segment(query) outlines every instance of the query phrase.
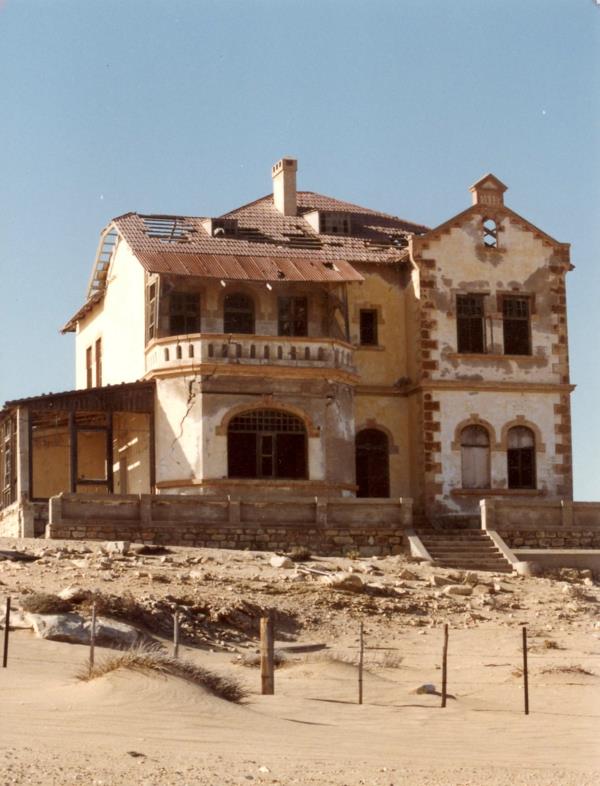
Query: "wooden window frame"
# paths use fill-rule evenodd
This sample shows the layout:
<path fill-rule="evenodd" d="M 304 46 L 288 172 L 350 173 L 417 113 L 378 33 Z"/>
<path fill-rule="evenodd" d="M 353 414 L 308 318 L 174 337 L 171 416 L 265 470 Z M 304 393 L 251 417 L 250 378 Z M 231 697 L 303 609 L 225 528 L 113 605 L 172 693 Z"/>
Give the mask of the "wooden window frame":
<path fill-rule="evenodd" d="M 378 309 L 364 308 L 359 309 L 359 342 L 361 346 L 379 346 L 378 331 Z M 363 317 L 367 323 L 370 319 L 372 324 L 365 324 Z"/>
<path fill-rule="evenodd" d="M 486 354 L 486 345 L 485 303 L 486 293 L 456 293 L 456 319 L 457 341 L 457 353 L 462 354 Z M 480 313 L 475 315 L 465 313 L 461 314 L 461 306 L 466 313 L 466 300 L 480 301 Z M 473 340 L 474 326 L 478 322 L 481 336 L 481 344 Z"/>

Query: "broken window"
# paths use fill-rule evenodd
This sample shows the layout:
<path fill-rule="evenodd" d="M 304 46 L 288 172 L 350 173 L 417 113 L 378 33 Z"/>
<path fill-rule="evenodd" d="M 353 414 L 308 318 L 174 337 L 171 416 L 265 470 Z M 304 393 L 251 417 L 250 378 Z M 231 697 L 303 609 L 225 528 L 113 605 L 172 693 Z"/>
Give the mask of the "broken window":
<path fill-rule="evenodd" d="M 225 296 L 224 303 L 224 333 L 254 334 L 255 330 L 254 325 L 254 303 L 250 297 L 241 293 L 234 293 Z"/>
<path fill-rule="evenodd" d="M 386 433 L 378 429 L 365 429 L 357 433 L 355 442 L 356 480 L 358 488 L 357 497 L 389 497 L 389 441 Z"/>
<path fill-rule="evenodd" d="M 459 353 L 485 353 L 484 295 L 476 294 L 457 295 L 457 345 Z"/>
<path fill-rule="evenodd" d="M 228 427 L 228 477 L 240 478 L 304 479 L 307 475 L 307 445 L 306 432 L 303 421 L 296 416 L 279 410 L 254 410 L 234 417 Z"/>
<path fill-rule="evenodd" d="M 147 215 L 141 217 L 145 227 L 145 233 L 150 238 L 156 238 L 165 243 L 184 243 L 190 241 L 190 235 L 195 231 L 190 221 L 186 218 L 174 216 L 157 216 Z"/>
<path fill-rule="evenodd" d="M 177 292 L 175 291 L 170 294 L 169 301 L 169 335 L 178 335 L 200 333 L 200 306 L 198 294 L 193 292 Z"/>
<path fill-rule="evenodd" d="M 487 218 L 483 222 L 483 237 L 484 245 L 488 248 L 497 248 L 497 233 L 498 231 L 496 222 L 493 219 Z"/>
<path fill-rule="evenodd" d="M 490 488 L 490 446 L 488 432 L 483 426 L 472 425 L 464 428 L 461 433 L 461 453 L 462 489 Z"/>
<path fill-rule="evenodd" d="M 308 332 L 308 305 L 306 297 L 280 297 L 278 300 L 278 335 L 283 336 L 307 336 Z"/>
<path fill-rule="evenodd" d="M 374 309 L 360 309 L 360 345 L 375 346 L 378 344 L 378 330 L 377 311 Z"/>
<path fill-rule="evenodd" d="M 516 296 L 504 296 L 502 300 L 504 353 L 514 355 L 531 355 L 530 316 L 530 306 L 528 297 Z"/>
<path fill-rule="evenodd" d="M 102 339 L 98 338 L 95 343 L 95 382 L 96 386 L 102 386 Z"/>
<path fill-rule="evenodd" d="M 347 235 L 350 233 L 351 225 L 350 218 L 347 214 L 324 213 L 319 213 L 319 231 L 324 234 L 342 234 Z"/>
<path fill-rule="evenodd" d="M 16 467 L 15 463 L 16 447 L 16 423 L 14 417 L 8 417 L 0 427 L 0 478 L 1 484 L 0 505 L 0 509 L 6 507 L 14 502 L 16 498 Z"/>
<path fill-rule="evenodd" d="M 147 285 L 146 294 L 146 340 L 148 342 L 157 337 L 157 283 L 155 281 Z"/>
<path fill-rule="evenodd" d="M 508 487 L 514 489 L 536 489 L 535 448 L 535 438 L 531 429 L 521 426 L 511 428 L 508 432 L 507 450 Z"/>
<path fill-rule="evenodd" d="M 89 346 L 86 350 L 86 387 L 89 388 L 93 387 L 93 377 L 92 354 L 92 346 Z"/>

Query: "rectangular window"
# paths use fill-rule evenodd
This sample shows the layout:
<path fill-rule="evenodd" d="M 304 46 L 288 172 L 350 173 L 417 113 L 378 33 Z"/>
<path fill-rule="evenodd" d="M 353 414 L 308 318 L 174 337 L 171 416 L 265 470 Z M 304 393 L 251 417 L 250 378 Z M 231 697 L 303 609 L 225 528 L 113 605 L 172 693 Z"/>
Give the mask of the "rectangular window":
<path fill-rule="evenodd" d="M 14 464 L 15 446 L 15 422 L 13 418 L 8 418 L 0 428 L 0 476 L 1 484 L 0 509 L 12 504 L 15 500 L 15 468 Z"/>
<path fill-rule="evenodd" d="M 95 343 L 95 382 L 96 386 L 102 386 L 102 339 L 98 338 Z"/>
<path fill-rule="evenodd" d="M 172 292 L 170 296 L 169 313 L 169 335 L 191 334 L 200 332 L 200 306 L 198 294 L 193 292 Z"/>
<path fill-rule="evenodd" d="M 278 322 L 278 335 L 285 336 L 307 336 L 308 332 L 308 309 L 306 297 L 279 297 L 278 302 L 279 319 Z"/>
<path fill-rule="evenodd" d="M 485 353 L 485 347 L 484 295 L 475 294 L 473 295 L 457 295 L 457 347 L 459 353 Z"/>
<path fill-rule="evenodd" d="M 511 355 L 531 355 L 530 321 L 530 305 L 528 297 L 516 296 L 503 296 L 502 301 L 504 353 Z"/>
<path fill-rule="evenodd" d="M 146 308 L 147 342 L 157 337 L 157 283 L 155 282 L 147 285 L 146 296 Z"/>
<path fill-rule="evenodd" d="M 86 387 L 89 388 L 93 387 L 93 377 L 92 354 L 92 348 L 91 346 L 86 349 Z"/>
<path fill-rule="evenodd" d="M 377 311 L 373 309 L 360 309 L 360 344 L 368 346 L 377 346 L 378 342 L 378 330 Z"/>

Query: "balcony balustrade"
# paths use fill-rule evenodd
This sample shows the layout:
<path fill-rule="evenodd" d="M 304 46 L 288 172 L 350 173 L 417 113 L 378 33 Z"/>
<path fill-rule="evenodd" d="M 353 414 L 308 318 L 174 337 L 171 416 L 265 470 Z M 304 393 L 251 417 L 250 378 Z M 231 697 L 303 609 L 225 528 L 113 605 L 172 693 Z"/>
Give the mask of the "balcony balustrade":
<path fill-rule="evenodd" d="M 265 367 L 289 367 L 321 369 L 338 369 L 355 375 L 356 369 L 353 363 L 353 346 L 343 341 L 331 338 L 214 334 L 181 335 L 152 340 L 146 349 L 146 372 L 204 365 L 227 365 L 236 364 Z"/>

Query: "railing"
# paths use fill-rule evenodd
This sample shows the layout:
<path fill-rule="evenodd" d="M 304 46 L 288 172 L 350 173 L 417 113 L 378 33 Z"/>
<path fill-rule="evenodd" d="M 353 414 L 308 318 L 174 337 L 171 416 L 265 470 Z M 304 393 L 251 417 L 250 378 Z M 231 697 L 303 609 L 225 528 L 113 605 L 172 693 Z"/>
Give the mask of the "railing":
<path fill-rule="evenodd" d="M 152 341 L 146 349 L 146 371 L 204 364 L 237 364 L 263 366 L 291 366 L 301 368 L 339 369 L 351 373 L 356 372 L 353 362 L 353 347 L 340 340 L 327 338 L 245 335 L 235 334 L 198 334 L 190 336 L 173 336 Z"/>

